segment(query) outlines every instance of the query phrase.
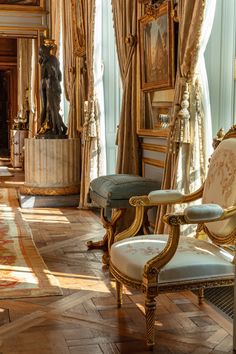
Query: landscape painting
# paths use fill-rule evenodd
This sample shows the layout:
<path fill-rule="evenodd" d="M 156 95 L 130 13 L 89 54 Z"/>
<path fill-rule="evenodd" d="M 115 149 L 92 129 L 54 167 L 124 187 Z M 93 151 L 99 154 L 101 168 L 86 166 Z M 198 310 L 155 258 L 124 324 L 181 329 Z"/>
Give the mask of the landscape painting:
<path fill-rule="evenodd" d="M 174 71 L 173 30 L 173 21 L 171 17 L 171 11 L 170 2 L 161 5 L 151 13 L 148 13 L 139 20 L 140 55 L 141 67 L 141 88 L 144 90 L 150 90 L 168 88 L 172 88 L 173 86 Z"/>

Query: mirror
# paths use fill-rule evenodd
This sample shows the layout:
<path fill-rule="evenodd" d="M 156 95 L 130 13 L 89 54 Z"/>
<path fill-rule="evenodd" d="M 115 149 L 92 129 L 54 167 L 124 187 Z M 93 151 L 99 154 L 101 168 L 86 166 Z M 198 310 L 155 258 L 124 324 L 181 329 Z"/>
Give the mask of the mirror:
<path fill-rule="evenodd" d="M 141 113 L 140 128 L 141 131 L 146 130 L 157 131 L 164 130 L 168 129 L 169 125 L 172 105 L 173 98 L 173 94 L 174 94 L 173 90 L 168 90 L 164 91 L 159 91 L 143 92 L 141 97 L 142 101 L 141 103 L 142 109 Z"/>

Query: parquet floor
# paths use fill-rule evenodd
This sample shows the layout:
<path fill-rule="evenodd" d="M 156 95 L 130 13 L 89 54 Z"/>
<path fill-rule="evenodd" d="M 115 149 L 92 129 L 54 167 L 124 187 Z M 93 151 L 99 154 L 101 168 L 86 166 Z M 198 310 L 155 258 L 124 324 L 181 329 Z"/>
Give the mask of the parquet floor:
<path fill-rule="evenodd" d="M 62 209 L 22 209 L 22 216 L 31 227 L 36 244 L 49 269 L 58 279 L 65 295 L 0 301 L 0 354 L 89 354 L 148 353 L 145 344 L 145 325 L 143 313 L 143 299 L 141 293 L 126 291 L 123 308 L 117 310 L 114 292 L 114 283 L 110 277 L 107 268 L 103 267 L 101 261 L 101 250 L 88 251 L 85 244 L 86 240 L 102 238 L 103 229 L 97 216 L 90 211 L 83 211 L 72 207 Z M 156 326 L 157 331 L 155 353 L 174 354 L 191 353 L 195 354 L 224 353 L 232 353 L 232 323 L 227 320 L 206 304 L 199 307 L 195 295 L 190 292 L 184 292 L 159 295 L 158 300 Z"/>

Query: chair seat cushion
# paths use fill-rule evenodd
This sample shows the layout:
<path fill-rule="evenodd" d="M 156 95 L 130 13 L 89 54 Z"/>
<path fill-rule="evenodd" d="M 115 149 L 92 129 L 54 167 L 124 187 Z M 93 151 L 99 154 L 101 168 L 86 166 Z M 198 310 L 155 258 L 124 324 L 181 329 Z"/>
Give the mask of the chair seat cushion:
<path fill-rule="evenodd" d="M 114 175 L 101 176 L 91 181 L 90 186 L 90 198 L 100 206 L 104 208 L 108 207 L 113 208 L 125 208 L 129 207 L 129 198 L 135 195 L 147 195 L 151 191 L 156 189 L 160 189 L 160 182 L 147 178 L 135 175 L 123 174 L 112 174 Z"/>
<path fill-rule="evenodd" d="M 159 283 L 179 282 L 183 281 L 204 280 L 221 276 L 226 278 L 234 275 L 233 256 L 223 249 L 208 242 L 185 236 L 181 236 L 177 250 L 174 256 L 161 270 L 159 274 Z M 140 281 L 142 280 L 144 266 L 146 262 L 160 253 L 164 249 L 169 235 L 149 235 L 147 236 L 138 236 L 120 241 L 113 244 L 111 248 L 111 264 L 115 266 L 121 273 L 133 279 Z"/>

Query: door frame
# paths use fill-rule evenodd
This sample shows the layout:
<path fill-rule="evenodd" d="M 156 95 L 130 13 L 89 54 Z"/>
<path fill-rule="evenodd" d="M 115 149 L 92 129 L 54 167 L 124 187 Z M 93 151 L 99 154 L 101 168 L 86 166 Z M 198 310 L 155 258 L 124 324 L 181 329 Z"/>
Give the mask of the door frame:
<path fill-rule="evenodd" d="M 9 73 L 8 97 L 7 117 L 8 129 L 8 149 L 10 153 L 11 144 L 10 141 L 10 131 L 13 124 L 14 119 L 17 115 L 17 64 L 15 63 L 0 63 L 0 70 Z"/>

